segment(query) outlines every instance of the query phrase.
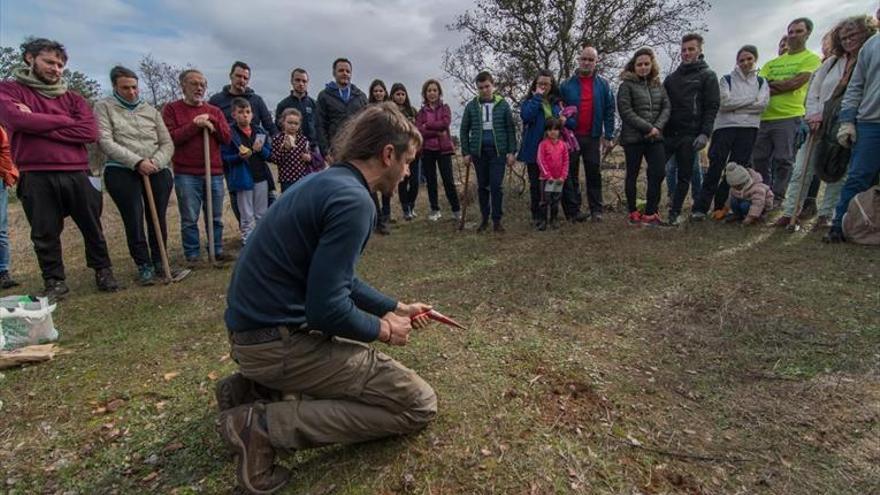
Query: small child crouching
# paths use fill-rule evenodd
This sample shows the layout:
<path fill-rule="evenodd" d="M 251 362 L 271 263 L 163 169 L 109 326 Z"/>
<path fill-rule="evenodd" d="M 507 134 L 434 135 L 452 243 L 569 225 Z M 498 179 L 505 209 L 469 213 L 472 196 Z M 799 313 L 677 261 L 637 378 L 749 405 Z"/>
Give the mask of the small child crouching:
<path fill-rule="evenodd" d="M 726 206 L 730 209 L 724 222 L 733 222 L 741 220 L 743 224 L 748 225 L 756 223 L 772 208 L 774 196 L 769 186 L 763 183 L 762 176 L 756 171 L 731 162 L 727 166 L 725 170 L 726 180 L 730 187 L 729 197 Z"/>

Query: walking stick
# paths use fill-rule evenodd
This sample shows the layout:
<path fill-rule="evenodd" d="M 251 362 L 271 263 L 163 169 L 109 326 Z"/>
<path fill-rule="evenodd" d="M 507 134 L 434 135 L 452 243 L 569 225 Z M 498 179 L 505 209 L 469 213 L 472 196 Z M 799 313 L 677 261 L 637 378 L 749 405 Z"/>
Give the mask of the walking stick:
<path fill-rule="evenodd" d="M 802 197 L 804 190 L 809 188 L 806 182 L 810 165 L 811 158 L 814 148 L 815 142 L 814 138 L 815 134 L 811 132 L 808 136 L 808 140 L 806 144 L 807 148 L 805 155 L 805 159 L 801 176 L 799 179 L 800 186 L 796 200 L 794 212 L 786 228 L 792 231 L 797 231 L 799 228 L 799 218 L 802 208 Z"/>
<path fill-rule="evenodd" d="M 162 231 L 149 177 L 145 175 L 142 175 L 146 200 L 150 213 L 155 234 L 158 241 L 160 254 L 165 275 L 165 284 L 180 281 L 189 274 L 191 270 L 182 270 L 178 272 L 173 276 L 171 270 L 166 248 L 166 240 Z"/>
<path fill-rule="evenodd" d="M 212 265 L 216 263 L 214 244 L 213 219 L 212 190 L 211 162 L 210 155 L 209 130 L 203 127 L 203 138 L 205 169 L 206 210 L 207 214 L 205 219 L 208 242 L 209 260 Z"/>
<path fill-rule="evenodd" d="M 464 230 L 466 218 L 466 214 L 468 202 L 468 193 L 469 183 L 470 169 L 470 165 L 466 160 L 465 163 L 466 171 L 465 176 L 464 189 L 462 205 L 461 212 L 461 217 L 459 221 L 458 230 L 460 231 Z"/>

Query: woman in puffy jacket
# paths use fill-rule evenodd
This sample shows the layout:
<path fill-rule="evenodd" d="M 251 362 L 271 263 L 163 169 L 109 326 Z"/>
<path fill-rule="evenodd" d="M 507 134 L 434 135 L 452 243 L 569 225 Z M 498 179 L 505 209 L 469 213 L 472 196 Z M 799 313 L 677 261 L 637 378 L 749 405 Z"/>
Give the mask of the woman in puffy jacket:
<path fill-rule="evenodd" d="M 670 102 L 664 87 L 659 78 L 659 66 L 654 53 L 650 48 L 641 48 L 635 52 L 621 74 L 621 84 L 618 91 L 618 109 L 622 122 L 622 127 L 619 140 L 624 149 L 626 164 L 625 190 L 629 214 L 628 219 L 630 224 L 660 225 L 661 221 L 658 212 L 662 181 L 665 175 L 665 153 L 662 131 L 669 118 L 671 110 Z M 639 212 L 636 207 L 637 181 L 643 157 L 647 163 L 647 200 L 644 215 Z"/>

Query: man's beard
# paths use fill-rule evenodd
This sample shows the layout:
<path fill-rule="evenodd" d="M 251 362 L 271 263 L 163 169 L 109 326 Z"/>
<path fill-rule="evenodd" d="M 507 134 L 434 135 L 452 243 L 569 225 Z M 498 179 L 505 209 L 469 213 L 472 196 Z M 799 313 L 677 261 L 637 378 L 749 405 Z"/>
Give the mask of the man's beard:
<path fill-rule="evenodd" d="M 59 82 L 60 78 L 52 80 L 50 76 L 46 73 L 41 72 L 36 66 L 32 66 L 32 71 L 33 75 L 42 82 L 48 85 L 56 84 Z"/>

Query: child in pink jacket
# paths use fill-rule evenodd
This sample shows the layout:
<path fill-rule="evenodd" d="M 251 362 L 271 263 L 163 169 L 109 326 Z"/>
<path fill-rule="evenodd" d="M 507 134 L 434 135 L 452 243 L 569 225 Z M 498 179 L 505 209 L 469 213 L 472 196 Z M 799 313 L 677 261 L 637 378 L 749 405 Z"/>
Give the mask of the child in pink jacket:
<path fill-rule="evenodd" d="M 747 169 L 740 165 L 732 162 L 727 165 L 725 171 L 726 179 L 730 189 L 727 205 L 730 212 L 725 220 L 729 222 L 741 220 L 744 225 L 754 224 L 759 221 L 763 215 L 772 208 L 774 196 L 769 186 L 763 183 L 762 176 L 757 172 L 751 169 Z"/>
<path fill-rule="evenodd" d="M 549 210 L 549 224 L 551 228 L 558 228 L 558 207 L 561 196 L 563 184 L 567 177 L 569 166 L 569 152 L 567 144 L 560 138 L 564 125 L 562 119 L 552 118 L 547 120 L 545 135 L 538 148 L 537 159 L 540 170 L 541 189 L 542 195 L 541 207 L 543 212 L 543 218 L 538 224 L 538 230 L 546 230 L 548 223 L 547 219 Z"/>

